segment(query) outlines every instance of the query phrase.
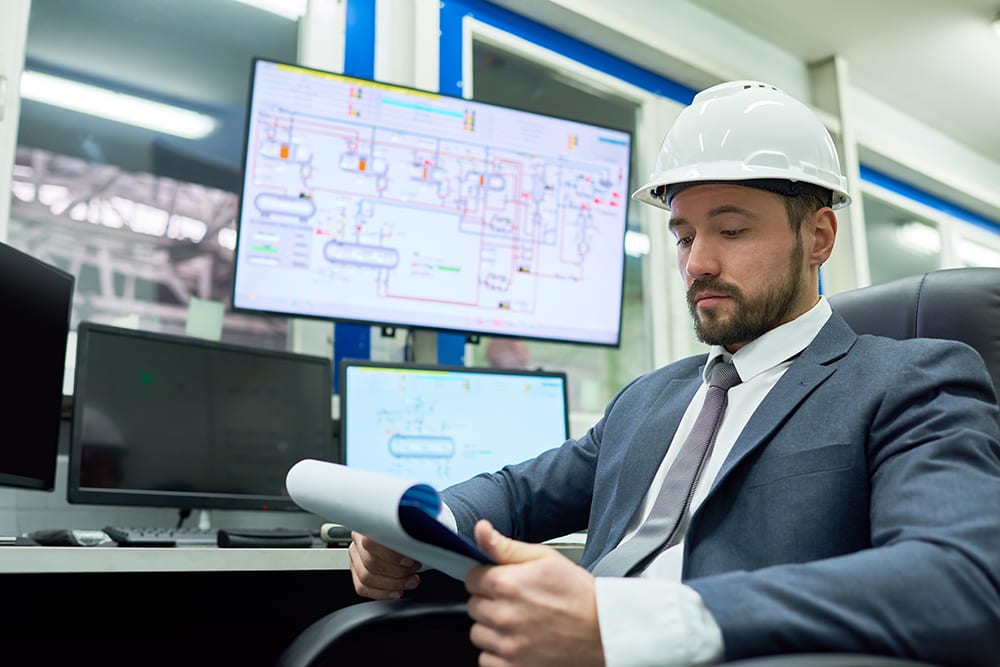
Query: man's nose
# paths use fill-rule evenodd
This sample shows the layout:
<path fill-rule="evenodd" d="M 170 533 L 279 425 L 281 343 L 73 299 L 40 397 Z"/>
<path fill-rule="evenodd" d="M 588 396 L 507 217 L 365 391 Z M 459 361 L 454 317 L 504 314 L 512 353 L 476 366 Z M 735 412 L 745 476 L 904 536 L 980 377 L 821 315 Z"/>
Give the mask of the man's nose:
<path fill-rule="evenodd" d="M 689 247 L 683 267 L 686 274 L 689 278 L 718 275 L 720 268 L 718 257 L 711 243 L 695 238 Z"/>

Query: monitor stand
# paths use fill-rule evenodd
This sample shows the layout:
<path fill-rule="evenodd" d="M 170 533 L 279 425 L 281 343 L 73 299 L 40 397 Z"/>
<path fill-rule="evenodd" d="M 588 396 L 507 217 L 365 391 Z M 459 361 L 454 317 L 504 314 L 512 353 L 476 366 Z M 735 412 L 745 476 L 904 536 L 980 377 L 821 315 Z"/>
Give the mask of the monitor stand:
<path fill-rule="evenodd" d="M 407 334 L 407 342 L 404 361 L 431 364 L 436 363 L 437 357 L 437 346 L 436 333 L 431 331 L 413 330 L 409 330 Z"/>
<path fill-rule="evenodd" d="M 408 329 L 406 341 L 404 348 L 404 361 L 426 364 L 432 364 L 441 363 L 438 347 L 439 334 L 435 331 Z M 466 344 L 478 345 L 480 341 L 480 335 L 469 335 L 464 338 Z M 451 365 L 465 365 L 464 359 L 457 362 L 452 362 Z"/>

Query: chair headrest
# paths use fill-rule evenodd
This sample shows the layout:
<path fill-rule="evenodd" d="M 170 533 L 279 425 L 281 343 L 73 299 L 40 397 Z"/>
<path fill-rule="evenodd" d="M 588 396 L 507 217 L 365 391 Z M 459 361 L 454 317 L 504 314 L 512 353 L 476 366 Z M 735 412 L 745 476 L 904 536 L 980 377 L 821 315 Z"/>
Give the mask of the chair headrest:
<path fill-rule="evenodd" d="M 880 335 L 898 339 L 923 337 L 957 340 L 967 343 L 979 352 L 989 369 L 995 388 L 1000 386 L 1000 267 L 969 267 L 933 271 L 925 274 L 903 278 L 887 283 L 848 291 L 828 297 L 830 304 L 856 332 Z"/>

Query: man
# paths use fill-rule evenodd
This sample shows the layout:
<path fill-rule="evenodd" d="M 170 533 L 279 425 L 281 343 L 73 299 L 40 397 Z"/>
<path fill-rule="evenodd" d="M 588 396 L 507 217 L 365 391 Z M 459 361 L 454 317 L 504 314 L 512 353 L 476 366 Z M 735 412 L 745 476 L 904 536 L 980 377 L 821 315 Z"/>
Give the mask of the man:
<path fill-rule="evenodd" d="M 818 293 L 819 268 L 832 252 L 837 230 L 835 209 L 850 202 L 831 138 L 811 110 L 769 84 L 735 81 L 706 90 L 682 113 L 664 141 L 655 173 L 632 198 L 667 209 L 697 334 L 712 350 L 643 375 L 621 390 L 589 433 L 533 460 L 448 488 L 442 495 L 458 530 L 473 537 L 501 565 L 476 567 L 466 576 L 473 641 L 482 651 L 480 664 L 702 665 L 756 655 L 829 651 L 896 655 L 963 667 L 1000 664 L 1000 452 L 996 399 L 983 362 L 972 349 L 959 343 L 929 340 L 898 341 L 855 334 Z M 697 483 L 683 502 L 670 542 L 634 564 L 618 562 L 665 511 L 655 501 L 675 485 L 689 434 L 701 431 L 699 413 L 711 394 L 706 382 L 719 362 L 731 362 L 741 382 L 726 391 L 725 413 L 705 462 L 696 464 Z M 356 590 L 372 598 L 396 597 L 419 583 L 418 564 L 358 534 L 349 552 Z M 537 542 L 584 528 L 589 536 L 579 567 Z"/>

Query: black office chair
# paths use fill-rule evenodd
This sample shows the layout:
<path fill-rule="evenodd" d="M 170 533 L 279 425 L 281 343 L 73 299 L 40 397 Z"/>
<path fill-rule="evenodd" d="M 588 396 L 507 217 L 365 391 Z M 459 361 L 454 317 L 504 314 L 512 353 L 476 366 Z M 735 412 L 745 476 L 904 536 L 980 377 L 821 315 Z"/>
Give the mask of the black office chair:
<path fill-rule="evenodd" d="M 849 291 L 829 297 L 830 305 L 859 333 L 874 334 L 899 339 L 918 337 L 958 340 L 972 346 L 983 357 L 996 389 L 1000 387 L 1000 267 L 969 267 L 939 270 L 900 279 L 887 283 Z"/>
<path fill-rule="evenodd" d="M 330 613 L 312 624 L 291 643 L 279 658 L 278 667 L 319 667 L 327 665 L 368 665 L 433 664 L 445 666 L 475 666 L 478 662 L 478 651 L 468 638 L 472 622 L 466 612 L 466 603 L 405 599 L 362 602 Z"/>
<path fill-rule="evenodd" d="M 975 348 L 985 361 L 996 388 L 1000 385 L 1000 268 L 962 268 L 941 270 L 830 296 L 831 306 L 858 332 L 897 338 L 925 337 L 959 340 Z M 343 665 L 359 656 L 373 664 L 396 664 L 397 660 L 420 658 L 422 653 L 439 665 L 475 665 L 477 653 L 467 637 L 471 624 L 463 603 L 402 600 L 365 602 L 335 611 L 313 624 L 292 642 L 281 658 L 280 667 L 318 667 L 334 660 Z M 756 658 L 726 663 L 727 667 L 932 667 L 924 663 L 886 657 L 839 654 L 800 654 Z"/>

